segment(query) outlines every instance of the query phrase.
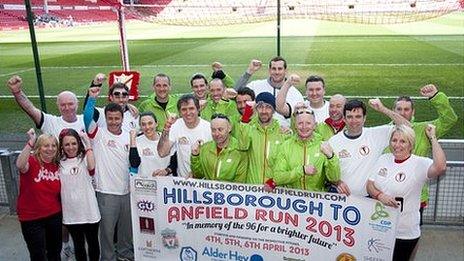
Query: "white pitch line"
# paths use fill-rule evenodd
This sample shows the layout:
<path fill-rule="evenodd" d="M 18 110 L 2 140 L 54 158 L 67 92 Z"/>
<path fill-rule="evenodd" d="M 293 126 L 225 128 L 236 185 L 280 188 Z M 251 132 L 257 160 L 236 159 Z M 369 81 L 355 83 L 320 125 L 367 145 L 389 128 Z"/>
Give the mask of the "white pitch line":
<path fill-rule="evenodd" d="M 395 99 L 399 97 L 397 96 L 348 96 L 344 95 L 345 98 L 350 99 L 370 99 L 374 98 L 387 99 Z M 416 100 L 424 100 L 428 99 L 427 97 L 417 96 L 410 96 L 411 99 Z M 451 100 L 464 100 L 464 97 L 456 96 L 449 96 L 447 97 Z M 14 96 L 12 95 L 0 95 L 0 99 L 7 99 L 14 98 Z M 47 99 L 56 99 L 58 95 L 45 95 L 46 100 Z M 41 98 L 37 95 L 29 95 L 28 98 Z M 139 95 L 140 98 L 146 98 L 149 96 L 147 95 Z M 78 99 L 79 98 L 85 98 L 85 96 L 81 95 L 76 95 Z M 331 96 L 325 96 L 328 100 Z"/>
<path fill-rule="evenodd" d="M 0 74 L 0 77 L 10 76 L 25 72 L 30 71 L 35 69 L 33 68 L 27 68 L 29 69 L 20 70 L 9 73 L 4 74 Z"/>
<path fill-rule="evenodd" d="M 321 66 L 357 66 L 361 67 L 366 66 L 373 67 L 371 66 L 388 67 L 396 67 L 419 66 L 463 66 L 464 63 L 390 63 L 383 64 L 369 63 L 313 63 L 311 64 L 289 64 L 289 67 L 294 66 L 298 67 Z M 152 65 L 148 64 L 146 65 L 131 65 L 132 68 L 136 67 L 147 68 L 157 68 L 161 67 L 174 68 L 205 67 L 210 67 L 212 64 L 168 64 Z M 105 68 L 121 68 L 121 66 L 111 65 L 102 65 L 98 66 L 65 66 L 61 67 L 55 66 L 46 66 L 40 68 L 44 69 L 82 69 Z M 224 64 L 223 67 L 244 67 L 246 68 L 249 64 Z M 264 63 L 263 66 L 267 66 Z M 32 70 L 33 68 L 27 69 Z"/>

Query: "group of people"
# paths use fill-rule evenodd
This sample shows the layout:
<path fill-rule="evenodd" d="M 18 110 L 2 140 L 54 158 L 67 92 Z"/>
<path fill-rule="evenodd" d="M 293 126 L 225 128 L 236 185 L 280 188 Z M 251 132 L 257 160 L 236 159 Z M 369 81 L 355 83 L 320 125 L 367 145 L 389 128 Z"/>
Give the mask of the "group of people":
<path fill-rule="evenodd" d="M 422 189 L 426 181 L 445 173 L 446 161 L 444 153 L 437 141 L 456 123 L 457 117 L 449 103 L 448 98 L 433 85 L 426 85 L 420 89 L 421 95 L 428 98 L 440 117 L 430 122 L 414 122 L 414 102 L 408 97 L 398 97 L 392 110 L 385 107 L 379 99 L 369 99 L 369 106 L 374 110 L 387 116 L 391 122 L 382 126 L 365 127 L 366 105 L 360 100 L 347 100 L 342 94 L 335 94 L 325 101 L 326 87 L 323 78 L 312 74 L 305 80 L 306 100 L 296 87 L 300 81 L 299 75 L 288 74 L 286 60 L 275 56 L 268 64 L 269 78 L 249 82 L 252 75 L 263 67 L 259 60 L 252 60 L 244 74 L 235 82 L 216 61 L 213 65 L 212 81 L 202 74 L 194 74 L 190 80 L 192 93 L 180 95 L 171 93 L 171 81 L 168 75 L 160 73 L 154 76 L 153 93 L 136 108 L 129 103 L 129 87 L 120 82 L 110 86 L 108 94 L 110 102 L 103 108 L 94 107 L 106 76 L 98 73 L 92 81 L 84 105 L 83 115 L 77 115 L 78 102 L 75 94 L 66 90 L 58 95 L 57 104 L 62 116 L 55 116 L 39 111 L 29 100 L 21 89 L 22 79 L 14 75 L 7 83 L 18 104 L 33 120 L 43 134 L 36 139 L 33 130 L 29 131 L 29 140 L 17 161 L 21 181 L 18 212 L 24 237 L 32 260 L 58 260 L 61 247 L 61 223 L 67 227 L 75 244 L 77 260 L 86 260 L 87 255 L 84 244 L 87 239 L 89 260 L 132 260 L 133 256 L 129 192 L 129 175 L 154 176 L 174 176 L 262 185 L 265 191 L 272 191 L 276 186 L 315 191 L 327 191 L 377 199 L 386 205 L 401 208 L 393 260 L 409 260 L 420 237 L 419 223 L 421 210 L 427 200 L 427 188 Z M 432 151 L 432 159 L 426 158 Z"/>

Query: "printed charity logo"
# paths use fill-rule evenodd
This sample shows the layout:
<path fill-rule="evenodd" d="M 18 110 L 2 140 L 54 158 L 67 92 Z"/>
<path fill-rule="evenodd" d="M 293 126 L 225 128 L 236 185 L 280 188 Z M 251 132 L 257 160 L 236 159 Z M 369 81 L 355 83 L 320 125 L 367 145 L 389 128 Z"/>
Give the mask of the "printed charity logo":
<path fill-rule="evenodd" d="M 191 247 L 182 247 L 180 254 L 180 260 L 183 261 L 197 261 L 197 252 Z"/>
<path fill-rule="evenodd" d="M 395 180 L 398 182 L 402 182 L 406 179 L 406 175 L 404 173 L 400 172 L 401 173 L 397 173 L 395 176 Z"/>
<path fill-rule="evenodd" d="M 155 180 L 151 180 L 145 179 L 136 178 L 134 181 L 134 183 L 135 191 L 145 194 L 155 194 L 157 189 L 157 184 Z"/>
<path fill-rule="evenodd" d="M 375 238 L 370 238 L 367 242 L 368 247 L 368 251 L 371 252 L 379 253 L 386 250 L 390 250 L 391 248 L 387 246 L 383 243 L 381 239 Z"/>
<path fill-rule="evenodd" d="M 341 150 L 338 154 L 338 155 L 340 159 L 343 158 L 347 158 L 351 157 L 350 153 L 345 149 Z"/>
<path fill-rule="evenodd" d="M 145 156 L 153 156 L 154 154 L 154 152 L 149 148 L 144 148 L 142 151 L 142 155 Z"/>
<path fill-rule="evenodd" d="M 167 228 L 161 231 L 161 233 L 163 246 L 167 248 L 168 249 L 174 249 L 178 247 L 179 247 L 179 241 L 176 235 L 176 231 L 168 228 Z"/>
<path fill-rule="evenodd" d="M 373 230 L 385 233 L 391 230 L 392 228 L 392 222 L 388 220 L 389 216 L 390 216 L 388 212 L 386 211 L 385 207 L 382 203 L 378 202 L 377 202 L 374 209 L 374 213 L 372 214 L 370 218 L 373 222 L 369 222 L 369 224 Z"/>
<path fill-rule="evenodd" d="M 43 180 L 52 181 L 59 180 L 59 172 L 57 171 L 50 171 L 42 167 L 41 168 L 36 178 L 34 178 L 34 181 L 37 183 Z"/>
<path fill-rule="evenodd" d="M 70 169 L 70 174 L 73 175 L 77 175 L 79 172 L 79 167 L 74 167 Z"/>
<path fill-rule="evenodd" d="M 357 259 L 354 256 L 348 253 L 341 253 L 338 257 L 337 255 L 336 261 L 354 261 Z"/>
<path fill-rule="evenodd" d="M 370 152 L 370 150 L 368 146 L 364 145 L 360 147 L 359 151 L 362 156 L 365 156 L 369 154 Z"/>

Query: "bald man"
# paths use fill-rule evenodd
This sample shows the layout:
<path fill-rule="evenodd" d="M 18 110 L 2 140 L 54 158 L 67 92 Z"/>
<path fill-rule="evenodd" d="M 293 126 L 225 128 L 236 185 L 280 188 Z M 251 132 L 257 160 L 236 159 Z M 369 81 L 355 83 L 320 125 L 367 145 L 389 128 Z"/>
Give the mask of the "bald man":
<path fill-rule="evenodd" d="M 57 137 L 63 128 L 71 128 L 79 132 L 84 131 L 84 124 L 82 115 L 77 115 L 78 101 L 76 95 L 69 91 L 64 91 L 59 94 L 57 98 L 57 105 L 60 112 L 61 116 L 57 116 L 45 113 L 34 106 L 23 91 L 22 86 L 23 81 L 19 76 L 15 75 L 10 78 L 7 82 L 7 84 L 17 103 L 35 123 L 37 128 L 41 129 L 42 132 L 53 135 Z"/>

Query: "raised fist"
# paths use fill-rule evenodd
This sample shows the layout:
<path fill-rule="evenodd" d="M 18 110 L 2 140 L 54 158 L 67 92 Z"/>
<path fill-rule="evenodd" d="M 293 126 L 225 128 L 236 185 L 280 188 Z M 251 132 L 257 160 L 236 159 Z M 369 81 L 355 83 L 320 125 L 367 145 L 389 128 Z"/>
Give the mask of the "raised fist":
<path fill-rule="evenodd" d="M 93 84 L 96 85 L 102 85 L 103 83 L 106 79 L 106 75 L 102 73 L 98 73 L 95 77 L 93 81 Z"/>
<path fill-rule="evenodd" d="M 221 70 L 222 70 L 222 64 L 220 62 L 216 61 L 212 63 L 212 68 L 214 72 Z"/>
<path fill-rule="evenodd" d="M 89 91 L 89 96 L 95 98 L 97 98 L 99 95 L 101 91 L 101 88 L 99 87 L 90 87 L 88 93 Z"/>
<path fill-rule="evenodd" d="M 300 82 L 301 79 L 300 78 L 297 74 L 291 74 L 287 79 L 286 83 L 290 86 L 297 86 Z"/>
<path fill-rule="evenodd" d="M 436 126 L 432 124 L 428 124 L 425 130 L 426 134 L 429 139 L 436 138 Z"/>
<path fill-rule="evenodd" d="M 203 140 L 197 140 L 192 146 L 191 154 L 196 156 L 199 155 L 201 146 L 203 144 Z"/>
<path fill-rule="evenodd" d="M 27 134 L 29 138 L 29 141 L 33 144 L 31 145 L 35 144 L 36 138 L 36 134 L 34 128 L 32 128 L 28 130 Z"/>
<path fill-rule="evenodd" d="M 425 97 L 430 98 L 434 96 L 438 91 L 436 86 L 432 84 L 428 84 L 428 85 L 423 86 L 420 90 L 421 95 Z"/>
<path fill-rule="evenodd" d="M 368 104 L 369 102 L 369 104 L 374 110 L 379 111 L 384 107 L 384 106 L 380 100 L 381 99 L 376 98 L 374 99 L 369 99 Z"/>
<path fill-rule="evenodd" d="M 304 174 L 307 175 L 313 175 L 317 173 L 317 169 L 312 165 L 305 165 L 304 168 Z"/>
<path fill-rule="evenodd" d="M 330 158 L 334 156 L 334 152 L 332 148 L 328 142 L 326 141 L 321 144 L 320 149 L 323 154 L 327 156 L 327 158 Z"/>
<path fill-rule="evenodd" d="M 17 92 L 21 91 L 22 81 L 21 77 L 17 75 L 13 75 L 7 82 L 7 85 L 12 93 L 19 93 Z"/>
<path fill-rule="evenodd" d="M 231 88 L 226 88 L 223 96 L 224 96 L 225 99 L 234 99 L 237 95 L 237 91 L 235 89 Z"/>
<path fill-rule="evenodd" d="M 251 60 L 249 65 L 247 71 L 249 74 L 253 74 L 260 69 L 262 65 L 261 61 L 257 60 L 258 59 L 254 59 L 252 60 Z"/>

